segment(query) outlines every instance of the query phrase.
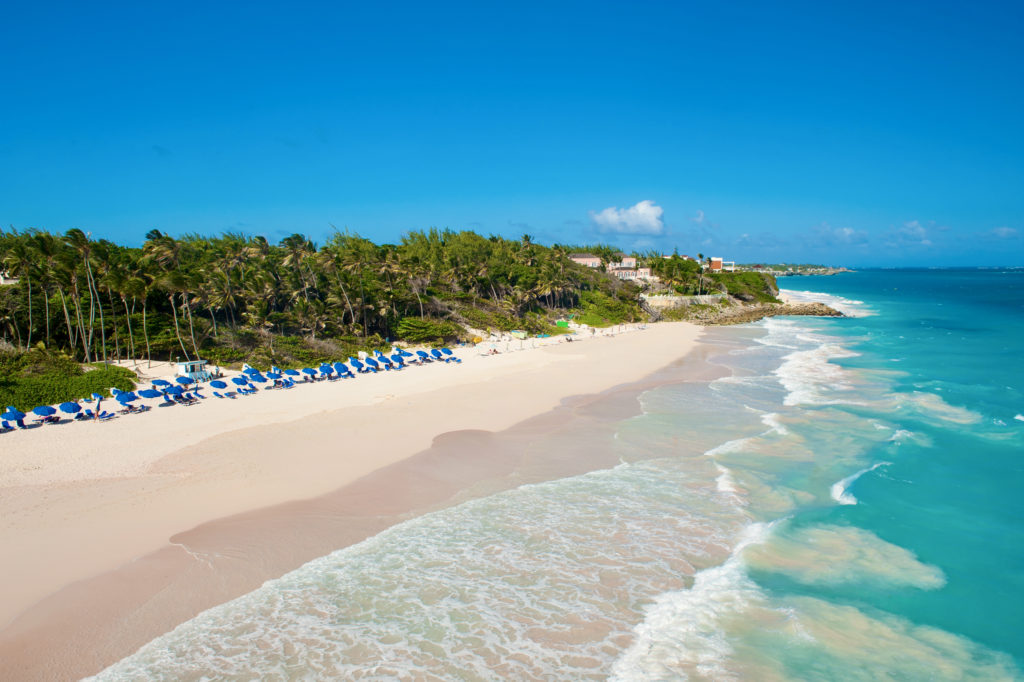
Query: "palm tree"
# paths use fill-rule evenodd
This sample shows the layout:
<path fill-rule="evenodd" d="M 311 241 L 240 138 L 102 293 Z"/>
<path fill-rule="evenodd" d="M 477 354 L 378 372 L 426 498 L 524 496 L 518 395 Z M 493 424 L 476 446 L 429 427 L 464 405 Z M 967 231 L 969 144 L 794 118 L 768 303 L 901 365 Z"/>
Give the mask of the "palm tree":
<path fill-rule="evenodd" d="M 8 247 L 7 251 L 2 261 L 10 274 L 19 278 L 19 281 L 24 281 L 27 288 L 28 304 L 28 325 L 26 347 L 31 347 L 33 327 L 32 284 L 32 276 L 35 265 L 35 256 L 30 240 L 30 235 L 14 233 L 12 242 Z"/>

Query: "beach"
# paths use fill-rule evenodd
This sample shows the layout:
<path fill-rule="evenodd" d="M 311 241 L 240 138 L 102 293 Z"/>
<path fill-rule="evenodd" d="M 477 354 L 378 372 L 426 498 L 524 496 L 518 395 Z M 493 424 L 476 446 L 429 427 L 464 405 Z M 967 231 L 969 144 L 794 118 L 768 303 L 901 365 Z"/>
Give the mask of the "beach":
<path fill-rule="evenodd" d="M 96 672 L 204 609 L 240 595 L 316 557 L 374 535 L 394 523 L 460 498 L 505 487 L 517 453 L 468 455 L 474 440 L 527 422 L 537 429 L 573 396 L 588 396 L 637 381 L 683 358 L 696 347 L 701 328 L 683 323 L 665 323 L 626 333 L 485 356 L 472 349 L 461 349 L 462 364 L 434 364 L 343 381 L 323 382 L 231 400 L 208 398 L 199 406 L 160 408 L 102 423 L 74 423 L 5 434 L 0 469 L 0 541 L 6 549 L 5 578 L 0 596 L 0 675 L 6 679 L 72 679 Z M 604 457 L 586 461 L 585 453 L 569 462 L 543 465 L 540 479 L 614 465 Z M 694 364 L 694 377 L 711 378 L 714 370 Z"/>

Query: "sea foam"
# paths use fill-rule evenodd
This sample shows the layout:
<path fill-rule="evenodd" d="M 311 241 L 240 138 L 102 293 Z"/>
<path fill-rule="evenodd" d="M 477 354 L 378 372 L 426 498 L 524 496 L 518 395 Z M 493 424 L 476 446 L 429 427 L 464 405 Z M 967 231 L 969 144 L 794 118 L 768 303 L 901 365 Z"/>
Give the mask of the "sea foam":
<path fill-rule="evenodd" d="M 859 501 L 849 492 L 849 488 L 862 476 L 882 466 L 888 466 L 890 462 L 879 462 L 870 467 L 861 470 L 853 474 L 842 479 L 831 486 L 830 491 L 831 497 L 837 502 L 842 505 L 856 505 Z"/>

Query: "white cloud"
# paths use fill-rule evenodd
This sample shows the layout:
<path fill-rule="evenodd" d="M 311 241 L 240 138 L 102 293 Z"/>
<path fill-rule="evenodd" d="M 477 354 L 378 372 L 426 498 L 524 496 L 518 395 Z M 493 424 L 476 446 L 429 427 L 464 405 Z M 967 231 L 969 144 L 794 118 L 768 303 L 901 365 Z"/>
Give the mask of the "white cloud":
<path fill-rule="evenodd" d="M 823 221 L 821 224 L 812 228 L 812 236 L 808 243 L 813 246 L 822 246 L 829 247 L 843 245 L 851 246 L 867 244 L 868 236 L 866 232 L 849 227 L 834 227 Z"/>
<path fill-rule="evenodd" d="M 929 237 L 927 229 L 916 220 L 905 223 L 898 228 L 892 229 L 887 236 L 886 246 L 891 248 L 906 247 L 930 247 L 934 244 Z"/>
<path fill-rule="evenodd" d="M 1011 239 L 1017 236 L 1018 231 L 1014 228 L 1004 226 L 1002 227 L 997 227 L 990 230 L 988 234 L 992 237 L 999 239 Z"/>
<path fill-rule="evenodd" d="M 699 224 L 703 222 L 705 218 L 705 214 L 703 210 L 698 209 L 695 216 L 689 219 L 693 222 Z"/>
<path fill-rule="evenodd" d="M 599 212 L 590 211 L 590 218 L 599 232 L 609 233 L 659 235 L 664 233 L 664 224 L 662 219 L 663 209 L 651 200 L 643 200 L 631 207 L 622 209 L 615 207 L 609 207 Z"/>

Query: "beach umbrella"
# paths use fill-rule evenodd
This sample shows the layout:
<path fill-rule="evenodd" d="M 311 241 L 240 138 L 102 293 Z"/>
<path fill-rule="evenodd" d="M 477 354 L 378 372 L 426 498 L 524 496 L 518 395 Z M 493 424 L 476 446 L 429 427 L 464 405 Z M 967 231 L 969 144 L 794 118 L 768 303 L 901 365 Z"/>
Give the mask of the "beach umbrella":
<path fill-rule="evenodd" d="M 444 354 L 449 356 L 453 355 L 453 351 L 451 349 L 447 348 L 442 348 L 441 351 Z"/>
<path fill-rule="evenodd" d="M 243 373 L 251 375 L 258 374 L 260 374 L 260 370 L 250 367 L 249 367 L 245 369 L 244 368 Z"/>
<path fill-rule="evenodd" d="M 283 376 L 279 373 L 273 372 L 269 372 L 265 375 L 267 379 L 276 380 L 283 378 L 281 377 Z"/>
<path fill-rule="evenodd" d="M 252 381 L 260 383 L 266 383 L 268 379 L 260 374 L 253 374 L 248 378 Z"/>
<path fill-rule="evenodd" d="M 112 396 L 116 396 L 123 391 L 115 387 L 110 387 L 110 392 Z"/>
<path fill-rule="evenodd" d="M 396 353 L 391 356 L 391 359 L 395 364 L 400 366 L 404 364 L 402 357 L 399 353 Z"/>
<path fill-rule="evenodd" d="M 169 381 L 161 379 L 156 379 L 151 382 L 155 386 L 170 386 L 171 384 Z"/>
<path fill-rule="evenodd" d="M 7 410 L 4 414 L 0 416 L 3 420 L 18 421 L 24 419 L 26 415 L 12 406 L 8 406 Z"/>
<path fill-rule="evenodd" d="M 59 405 L 60 411 L 70 414 L 76 413 L 81 411 L 81 407 L 78 403 L 74 402 L 64 402 Z"/>
<path fill-rule="evenodd" d="M 175 381 L 180 384 L 185 385 L 189 384 L 194 383 L 194 379 L 190 377 L 184 376 L 175 377 Z"/>
<path fill-rule="evenodd" d="M 178 386 L 171 386 L 165 390 L 165 394 L 170 395 L 183 395 L 185 391 L 182 387 Z"/>
<path fill-rule="evenodd" d="M 118 394 L 116 398 L 117 401 L 123 403 L 129 403 L 139 398 L 135 393 L 131 392 L 123 392 Z"/>
<path fill-rule="evenodd" d="M 302 373 L 312 376 L 316 376 L 317 370 L 311 368 L 307 368 L 309 367 L 301 369 Z"/>
<path fill-rule="evenodd" d="M 336 362 L 333 366 L 338 373 L 343 374 L 348 371 L 346 365 L 340 362 Z"/>
<path fill-rule="evenodd" d="M 145 389 L 137 391 L 140 397 L 149 399 L 161 397 L 162 393 L 160 391 L 153 389 Z"/>
<path fill-rule="evenodd" d="M 364 360 L 366 364 L 374 370 L 379 370 L 380 366 L 378 362 L 372 358 L 366 357 Z"/>
<path fill-rule="evenodd" d="M 32 412 L 37 415 L 44 416 L 50 416 L 56 413 L 56 410 L 51 406 L 45 405 L 47 406 L 40 406 L 33 408 Z"/>
<path fill-rule="evenodd" d="M 102 400 L 103 396 L 95 392 L 91 394 L 91 399 L 94 400 L 98 402 Z"/>
<path fill-rule="evenodd" d="M 301 373 L 297 370 L 293 369 L 287 369 L 282 372 L 286 375 L 293 376 L 299 376 L 300 374 Z"/>
<path fill-rule="evenodd" d="M 217 380 L 213 380 L 215 381 L 211 381 L 209 385 L 213 388 L 224 389 L 229 386 L 223 381 Z"/>
<path fill-rule="evenodd" d="M 239 376 L 235 376 L 237 377 L 232 377 L 231 381 L 235 384 L 240 386 L 244 386 L 249 383 L 247 379 Z"/>

